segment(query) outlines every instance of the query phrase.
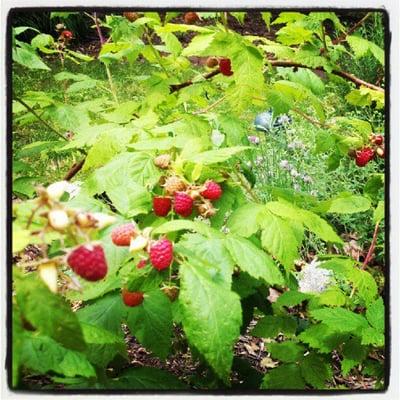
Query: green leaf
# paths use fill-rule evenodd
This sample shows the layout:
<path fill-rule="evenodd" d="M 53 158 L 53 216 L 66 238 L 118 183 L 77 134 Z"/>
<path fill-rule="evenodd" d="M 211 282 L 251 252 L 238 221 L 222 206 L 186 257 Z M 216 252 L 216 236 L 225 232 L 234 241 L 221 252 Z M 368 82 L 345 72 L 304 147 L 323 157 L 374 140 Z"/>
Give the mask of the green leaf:
<path fill-rule="evenodd" d="M 353 337 L 343 346 L 343 359 L 341 365 L 343 375 L 345 376 L 349 374 L 351 369 L 356 366 L 364 360 L 367 355 L 368 351 L 367 347 L 362 346 L 359 338 Z"/>
<path fill-rule="evenodd" d="M 356 58 L 360 58 L 364 56 L 370 52 L 378 61 L 382 65 L 384 65 L 384 50 L 382 49 L 374 43 L 363 38 L 353 35 L 349 35 L 346 39 L 355 54 Z"/>
<path fill-rule="evenodd" d="M 356 334 L 363 328 L 367 327 L 368 323 L 366 319 L 361 315 L 348 310 L 343 308 L 324 308 L 311 311 L 311 316 L 317 320 L 321 321 L 332 329 L 338 332 L 352 332 Z"/>
<path fill-rule="evenodd" d="M 236 146 L 214 150 L 211 150 L 200 153 L 190 158 L 190 161 L 196 163 L 201 163 L 204 165 L 208 165 L 222 162 L 226 161 L 236 154 L 250 148 L 246 146 Z"/>
<path fill-rule="evenodd" d="M 61 296 L 53 294 L 43 282 L 39 278 L 36 273 L 27 276 L 15 278 L 16 292 L 18 305 L 22 315 L 41 333 L 51 337 L 66 347 L 76 350 L 81 350 L 85 348 L 82 332 L 78 319 L 76 315 Z"/>
<path fill-rule="evenodd" d="M 18 63 L 30 69 L 37 69 L 50 71 L 50 69 L 41 59 L 36 53 L 33 48 L 32 49 L 29 45 L 25 45 L 27 46 L 23 48 L 19 47 L 12 49 L 12 57 L 13 61 Z"/>
<path fill-rule="evenodd" d="M 245 237 L 249 237 L 257 232 L 260 228 L 258 221 L 259 214 L 261 213 L 265 206 L 250 202 L 245 204 L 233 211 L 229 218 L 227 222 L 227 226 L 231 233 L 241 236 Z"/>
<path fill-rule="evenodd" d="M 346 303 L 346 297 L 344 293 L 337 287 L 331 287 L 321 293 L 318 297 L 318 301 L 320 305 L 339 306 L 344 306 Z"/>
<path fill-rule="evenodd" d="M 81 376 L 86 377 L 95 377 L 96 373 L 93 367 L 82 353 L 68 349 L 64 347 L 49 337 L 30 334 L 25 333 L 20 354 L 21 359 L 21 363 L 29 369 L 41 374 L 52 372 L 63 375 L 67 377 Z"/>
<path fill-rule="evenodd" d="M 227 249 L 226 248 L 224 240 L 216 237 L 208 238 L 198 234 L 186 234 L 183 241 L 182 239 L 176 247 L 177 253 L 181 252 L 184 256 L 188 257 L 190 263 L 204 269 L 213 281 L 224 286 L 228 289 L 230 289 L 232 280 L 232 275 L 234 267 L 234 263 Z M 183 251 L 182 246 L 184 246 L 185 251 Z"/>
<path fill-rule="evenodd" d="M 385 209 L 384 205 L 384 201 L 379 201 L 377 206 L 375 210 L 374 209 L 373 220 L 375 224 L 377 224 L 381 222 L 384 219 Z"/>
<path fill-rule="evenodd" d="M 368 321 L 371 325 L 373 327 L 379 332 L 383 333 L 385 328 L 385 324 L 384 305 L 382 297 L 380 297 L 368 306 L 366 313 L 366 317 Z"/>
<path fill-rule="evenodd" d="M 229 376 L 233 358 L 233 346 L 239 335 L 242 319 L 241 312 L 240 299 L 238 295 L 220 285 L 215 284 L 204 271 L 189 264 L 182 264 L 180 270 L 181 288 L 179 298 L 182 313 L 183 327 L 189 341 L 204 357 L 219 377 L 226 381 Z"/>
<path fill-rule="evenodd" d="M 350 335 L 349 333 L 339 333 L 331 327 L 324 324 L 315 324 L 317 325 L 312 325 L 298 335 L 298 339 L 303 342 L 307 344 L 311 347 L 317 349 L 321 353 L 330 353 L 332 350 L 337 348 L 347 340 Z"/>
<path fill-rule="evenodd" d="M 285 335 L 285 336 L 294 335 L 297 327 L 297 324 L 295 319 L 289 316 L 283 316 L 267 315 L 257 322 L 256 326 L 251 330 L 251 335 L 258 337 L 267 338 L 274 338 L 281 333 Z"/>
<path fill-rule="evenodd" d="M 311 353 L 305 357 L 301 364 L 301 372 L 303 377 L 308 384 L 317 389 L 326 389 L 326 381 L 330 379 L 332 375 L 332 371 L 330 365 L 320 356 L 314 353 Z"/>
<path fill-rule="evenodd" d="M 264 252 L 247 239 L 237 236 L 229 235 L 225 240 L 225 244 L 235 262 L 240 268 L 243 271 L 247 272 L 248 274 L 256 279 L 262 279 L 267 283 L 271 285 L 283 285 L 284 281 L 283 277 L 278 267 L 270 257 Z"/>
<path fill-rule="evenodd" d="M 274 305 L 277 309 L 279 309 L 283 307 L 292 307 L 296 305 L 301 304 L 303 301 L 311 299 L 313 297 L 311 294 L 299 292 L 294 290 L 290 290 L 283 293 L 278 298 Z"/>
<path fill-rule="evenodd" d="M 210 236 L 212 231 L 205 223 L 187 220 L 174 220 L 165 223 L 161 225 L 154 229 L 153 234 L 162 234 L 176 231 L 185 230 L 193 231 L 201 234 L 205 236 Z"/>
<path fill-rule="evenodd" d="M 290 223 L 285 220 L 270 213 L 264 213 L 262 220 L 260 219 L 263 228 L 261 236 L 262 246 L 271 254 L 278 259 L 287 270 L 291 270 L 294 266 L 294 262 L 298 257 L 298 248 L 299 244 L 298 239 Z"/>
<path fill-rule="evenodd" d="M 171 303 L 167 297 L 160 289 L 145 293 L 145 298 L 141 305 L 134 307 L 128 309 L 127 323 L 132 333 L 142 345 L 159 357 L 165 359 L 169 352 L 172 340 L 172 320 Z"/>
<path fill-rule="evenodd" d="M 321 201 L 314 211 L 319 212 L 327 213 L 348 214 L 363 212 L 369 210 L 371 206 L 370 200 L 362 196 L 357 195 L 353 195 L 349 193 L 344 193 L 330 200 Z"/>
<path fill-rule="evenodd" d="M 84 351 L 87 358 L 91 363 L 104 368 L 111 362 L 118 353 L 127 359 L 126 346 L 124 340 L 120 337 L 102 328 L 84 323 L 81 324 L 85 341 L 87 344 L 87 349 Z"/>
<path fill-rule="evenodd" d="M 130 368 L 118 377 L 108 381 L 105 386 L 113 389 L 130 390 L 181 390 L 188 389 L 186 385 L 182 382 L 174 375 L 166 371 L 149 367 L 142 367 L 138 368 Z"/>
<path fill-rule="evenodd" d="M 306 385 L 302 377 L 300 369 L 296 364 L 284 364 L 274 369 L 269 371 L 264 377 L 263 381 L 261 385 L 261 389 L 300 389 L 304 389 Z"/>
<path fill-rule="evenodd" d="M 385 337 L 383 333 L 379 331 L 372 327 L 367 327 L 362 330 L 361 335 L 361 344 L 364 345 L 372 345 L 378 347 L 383 347 L 385 343 Z"/>
<path fill-rule="evenodd" d="M 372 174 L 365 185 L 364 190 L 364 194 L 372 199 L 376 200 L 379 196 L 379 192 L 384 188 L 384 174 L 380 173 L 381 174 Z"/>
<path fill-rule="evenodd" d="M 302 345 L 294 342 L 288 341 L 277 343 L 269 343 L 266 345 L 268 352 L 270 352 L 272 358 L 277 359 L 283 362 L 295 362 L 299 361 L 304 357 L 305 347 Z"/>
<path fill-rule="evenodd" d="M 271 12 L 261 12 L 261 16 L 264 22 L 265 23 L 268 30 L 268 31 L 270 30 L 270 26 L 271 22 L 272 14 Z"/>
<path fill-rule="evenodd" d="M 122 301 L 121 294 L 115 292 L 106 295 L 92 303 L 80 309 L 76 313 L 80 321 L 92 325 L 94 325 L 107 330 L 119 336 L 122 336 L 121 323 L 126 315 L 126 308 Z"/>
<path fill-rule="evenodd" d="M 313 31 L 306 29 L 301 26 L 293 24 L 285 26 L 278 31 L 276 33 L 279 42 L 283 44 L 291 46 L 291 45 L 295 45 L 302 44 L 306 42 L 311 41 L 313 35 Z M 274 23 L 275 25 L 275 20 Z"/>

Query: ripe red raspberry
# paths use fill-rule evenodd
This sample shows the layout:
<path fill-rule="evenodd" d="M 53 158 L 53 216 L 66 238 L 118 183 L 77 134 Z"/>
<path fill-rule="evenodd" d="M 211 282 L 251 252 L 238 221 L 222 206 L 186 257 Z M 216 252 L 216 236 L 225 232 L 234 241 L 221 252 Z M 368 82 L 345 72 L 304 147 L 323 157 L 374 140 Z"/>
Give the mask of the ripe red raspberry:
<path fill-rule="evenodd" d="M 228 76 L 230 76 L 234 73 L 233 72 L 231 69 L 231 63 L 230 59 L 222 59 L 219 61 L 219 65 L 220 71 L 223 75 Z"/>
<path fill-rule="evenodd" d="M 167 197 L 154 197 L 153 200 L 153 208 L 155 215 L 163 217 L 167 215 L 171 209 L 171 199 Z"/>
<path fill-rule="evenodd" d="M 173 246 L 171 242 L 167 239 L 161 239 L 152 244 L 149 251 L 150 259 L 152 266 L 158 270 L 162 270 L 169 267 L 172 261 L 173 257 Z"/>
<path fill-rule="evenodd" d="M 111 238 L 113 243 L 117 246 L 129 246 L 132 238 L 135 238 L 137 235 L 137 233 L 135 225 L 131 223 L 127 223 L 127 224 L 122 225 L 115 228 L 113 230 L 111 233 Z"/>
<path fill-rule="evenodd" d="M 185 217 L 187 217 L 191 215 L 193 208 L 193 200 L 187 193 L 183 192 L 176 192 L 174 195 L 174 211 L 179 215 Z"/>
<path fill-rule="evenodd" d="M 67 259 L 68 264 L 76 274 L 89 281 L 96 281 L 104 278 L 107 273 L 107 264 L 103 249 L 100 245 L 81 245 L 72 251 L 69 255 Z"/>
<path fill-rule="evenodd" d="M 142 259 L 138 262 L 137 267 L 139 269 L 143 268 L 147 265 L 148 261 L 149 260 L 143 259 Z"/>
<path fill-rule="evenodd" d="M 72 32 L 68 30 L 65 30 L 61 32 L 61 36 L 65 37 L 63 38 L 71 39 L 73 37 L 73 33 Z"/>
<path fill-rule="evenodd" d="M 207 181 L 204 186 L 204 190 L 200 192 L 203 197 L 210 200 L 217 200 L 221 197 L 222 193 L 222 189 L 220 185 L 213 181 Z"/>
<path fill-rule="evenodd" d="M 374 156 L 374 152 L 371 148 L 367 147 L 366 147 L 356 152 L 356 156 L 355 161 L 357 166 L 362 167 L 364 167 Z"/>
<path fill-rule="evenodd" d="M 136 292 L 131 292 L 126 289 L 122 289 L 122 299 L 126 306 L 133 307 L 140 305 L 143 301 L 144 300 L 143 293 L 138 291 Z"/>
<path fill-rule="evenodd" d="M 195 12 L 186 12 L 184 16 L 184 20 L 185 24 L 191 24 L 199 20 L 199 17 L 197 13 Z"/>
<path fill-rule="evenodd" d="M 384 140 L 382 135 L 375 135 L 374 139 L 374 143 L 379 146 L 383 144 L 383 140 Z"/>

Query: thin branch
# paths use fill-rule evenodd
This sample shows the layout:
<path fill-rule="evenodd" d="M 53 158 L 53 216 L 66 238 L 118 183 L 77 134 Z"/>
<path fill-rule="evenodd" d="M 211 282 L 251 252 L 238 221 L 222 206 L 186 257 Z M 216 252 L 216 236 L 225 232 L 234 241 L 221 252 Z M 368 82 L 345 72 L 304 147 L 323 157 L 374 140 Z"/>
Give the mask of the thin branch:
<path fill-rule="evenodd" d="M 92 19 L 94 20 L 96 27 L 96 28 L 99 38 L 102 47 L 105 42 L 105 40 L 102 34 L 100 26 L 98 21 L 97 14 L 98 13 L 94 12 L 93 17 Z"/>
<path fill-rule="evenodd" d="M 342 70 L 333 70 L 332 73 L 354 83 L 358 86 L 364 86 L 377 91 L 384 93 L 384 89 L 380 87 L 365 81 L 359 78 L 354 75 Z M 288 60 L 269 60 L 270 66 L 281 67 L 290 67 L 305 68 L 319 71 L 326 72 L 323 68 L 319 67 L 317 68 L 313 68 L 309 66 L 299 63 Z"/>
<path fill-rule="evenodd" d="M 82 168 L 86 159 L 86 158 L 81 159 L 78 163 L 74 163 L 70 169 L 68 171 L 64 177 L 63 180 L 68 181 L 72 179 Z"/>
<path fill-rule="evenodd" d="M 191 114 L 196 115 L 197 115 L 206 113 L 218 105 L 224 100 L 225 100 L 227 96 L 225 95 L 223 96 L 207 107 L 203 109 L 196 111 Z"/>
<path fill-rule="evenodd" d="M 370 261 L 376 245 L 377 238 L 379 227 L 379 221 L 375 226 L 373 237 L 369 250 L 363 264 L 361 268 L 364 270 Z"/>
<path fill-rule="evenodd" d="M 31 113 L 44 125 L 58 136 L 63 139 L 63 140 L 68 141 L 68 140 L 63 134 L 59 132 L 53 127 L 40 117 L 38 113 L 23 100 L 17 97 L 13 97 L 15 98 L 13 99 L 21 104 Z"/>
<path fill-rule="evenodd" d="M 189 86 L 198 82 L 193 82 L 192 80 L 188 80 L 188 81 L 178 84 L 170 85 L 170 93 L 173 93 L 180 90 L 181 89 Z M 221 70 L 217 69 L 216 69 L 212 71 L 204 75 L 203 74 L 203 79 L 206 80 L 211 78 L 219 74 Z M 204 82 L 202 81 L 197 81 L 200 82 Z"/>
<path fill-rule="evenodd" d="M 332 127 L 332 125 L 321 122 L 315 119 L 314 119 L 297 108 L 294 108 L 291 110 L 295 112 L 311 123 L 320 127 L 324 127 L 327 128 Z"/>
<path fill-rule="evenodd" d="M 337 44 L 342 42 L 346 40 L 347 36 L 351 35 L 354 32 L 372 15 L 372 12 L 368 12 L 365 16 L 351 27 L 348 31 L 337 38 L 332 40 L 332 44 Z"/>

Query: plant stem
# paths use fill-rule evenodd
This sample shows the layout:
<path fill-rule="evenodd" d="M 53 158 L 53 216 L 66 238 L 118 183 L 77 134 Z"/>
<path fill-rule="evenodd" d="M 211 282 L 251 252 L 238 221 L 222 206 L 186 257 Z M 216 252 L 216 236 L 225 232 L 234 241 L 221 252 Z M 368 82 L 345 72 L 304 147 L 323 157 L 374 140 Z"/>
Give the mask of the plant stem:
<path fill-rule="evenodd" d="M 331 58 L 329 56 L 329 53 L 326 41 L 326 37 L 324 25 L 323 21 L 321 21 L 321 29 L 323 45 L 324 45 L 325 55 L 327 58 Z"/>
<path fill-rule="evenodd" d="M 245 190 L 248 194 L 256 203 L 260 203 L 260 199 L 252 189 L 249 184 L 247 180 L 243 177 L 241 173 L 237 171 L 235 171 L 231 174 L 237 178 L 240 184 Z"/>
<path fill-rule="evenodd" d="M 376 245 L 377 238 L 379 227 L 379 223 L 380 222 L 376 223 L 373 235 L 373 238 L 366 257 L 362 266 L 361 269 L 365 269 L 370 261 Z"/>
<path fill-rule="evenodd" d="M 229 28 L 228 29 L 227 13 L 228 12 L 220 12 L 220 14 L 221 20 L 224 26 L 226 32 L 228 32 Z"/>
<path fill-rule="evenodd" d="M 68 140 L 63 134 L 58 131 L 44 120 L 39 116 L 35 110 L 31 107 L 23 100 L 17 97 L 13 97 L 15 98 L 13 99 L 21 104 L 31 113 L 44 125 L 54 133 L 61 138 L 66 141 L 68 141 Z"/>
<path fill-rule="evenodd" d="M 148 42 L 149 45 L 159 64 L 167 76 L 168 77 L 170 77 L 168 72 L 163 64 L 162 59 L 159 53 L 155 48 L 152 42 L 152 39 L 148 32 L 147 28 L 145 28 L 145 37 L 147 38 Z"/>

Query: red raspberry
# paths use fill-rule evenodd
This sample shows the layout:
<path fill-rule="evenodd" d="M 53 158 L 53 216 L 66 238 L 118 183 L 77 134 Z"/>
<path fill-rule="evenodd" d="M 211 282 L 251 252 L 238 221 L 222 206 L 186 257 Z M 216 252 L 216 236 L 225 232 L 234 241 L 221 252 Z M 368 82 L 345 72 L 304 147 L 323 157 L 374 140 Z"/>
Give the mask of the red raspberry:
<path fill-rule="evenodd" d="M 111 238 L 113 243 L 117 246 L 129 246 L 130 244 L 131 239 L 136 237 L 137 233 L 135 225 L 131 223 L 127 223 L 127 224 L 122 225 L 115 228 L 113 230 L 111 233 Z"/>
<path fill-rule="evenodd" d="M 204 189 L 205 190 L 201 191 L 201 195 L 205 198 L 211 200 L 217 200 L 221 197 L 222 193 L 222 189 L 220 185 L 213 181 L 207 181 L 204 185 Z"/>
<path fill-rule="evenodd" d="M 382 135 L 375 135 L 373 140 L 375 144 L 379 146 L 383 144 L 383 140 L 384 140 Z"/>
<path fill-rule="evenodd" d="M 195 12 L 186 12 L 184 16 L 184 20 L 185 24 L 191 24 L 199 20 L 199 17 L 197 13 Z"/>
<path fill-rule="evenodd" d="M 183 192 L 175 192 L 174 197 L 174 211 L 179 215 L 185 217 L 187 217 L 191 215 L 193 208 L 193 200 L 187 193 Z"/>
<path fill-rule="evenodd" d="M 73 37 L 73 33 L 72 32 L 68 30 L 64 30 L 63 32 L 62 30 L 61 36 L 66 37 L 64 38 L 71 39 Z"/>
<path fill-rule="evenodd" d="M 162 217 L 163 217 L 167 215 L 171 209 L 171 199 L 168 197 L 154 197 L 153 200 L 153 208 L 155 215 Z"/>
<path fill-rule="evenodd" d="M 96 281 L 104 278 L 107 273 L 107 264 L 103 249 L 100 245 L 81 245 L 72 251 L 67 258 L 67 262 L 76 274 L 89 281 Z"/>
<path fill-rule="evenodd" d="M 374 152 L 371 148 L 367 147 L 366 147 L 356 152 L 356 156 L 355 161 L 357 166 L 362 167 L 364 167 L 374 156 Z"/>
<path fill-rule="evenodd" d="M 144 259 L 142 259 L 138 262 L 137 267 L 139 269 L 144 268 L 147 264 L 148 260 Z"/>
<path fill-rule="evenodd" d="M 223 75 L 228 76 L 230 76 L 234 73 L 233 72 L 231 69 L 231 63 L 230 59 L 222 59 L 219 61 L 219 65 L 220 71 Z"/>
<path fill-rule="evenodd" d="M 158 270 L 162 270 L 169 267 L 172 261 L 173 257 L 173 246 L 171 242 L 167 239 L 160 239 L 151 245 L 149 252 L 151 264 Z"/>
<path fill-rule="evenodd" d="M 126 306 L 133 307 L 140 305 L 143 301 L 144 300 L 143 293 L 138 291 L 139 292 L 131 292 L 126 289 L 122 289 L 122 299 Z"/>

